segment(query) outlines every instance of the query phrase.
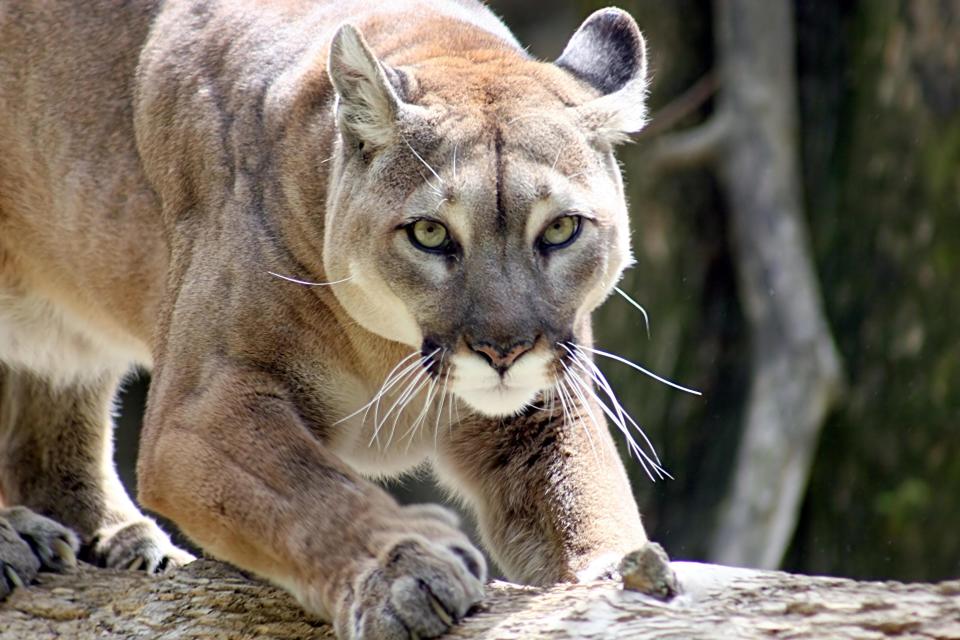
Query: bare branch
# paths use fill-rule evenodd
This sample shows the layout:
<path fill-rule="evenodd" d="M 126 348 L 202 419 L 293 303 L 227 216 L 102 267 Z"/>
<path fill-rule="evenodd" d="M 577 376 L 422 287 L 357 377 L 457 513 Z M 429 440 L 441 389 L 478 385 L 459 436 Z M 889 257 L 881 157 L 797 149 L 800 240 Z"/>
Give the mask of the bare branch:
<path fill-rule="evenodd" d="M 681 94 L 656 112 L 650 124 L 634 137 L 638 141 L 650 138 L 670 130 L 685 118 L 695 112 L 705 103 L 716 94 L 719 85 L 717 75 L 713 70 L 703 76 Z"/>
<path fill-rule="evenodd" d="M 696 127 L 675 133 L 659 136 L 654 142 L 647 161 L 649 169 L 653 171 L 667 171 L 709 164 L 716 159 L 729 132 L 729 118 L 721 111 L 716 113 L 704 123 Z"/>

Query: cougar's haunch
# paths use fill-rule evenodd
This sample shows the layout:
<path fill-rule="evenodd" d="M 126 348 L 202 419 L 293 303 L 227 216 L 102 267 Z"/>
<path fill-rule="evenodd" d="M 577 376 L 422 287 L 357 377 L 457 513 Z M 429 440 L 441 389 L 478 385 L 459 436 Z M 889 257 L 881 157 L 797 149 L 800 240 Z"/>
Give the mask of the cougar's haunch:
<path fill-rule="evenodd" d="M 310 611 L 332 622 L 342 638 L 436 637 L 462 617 L 482 595 L 486 563 L 445 509 L 399 505 L 372 481 L 429 460 L 441 481 L 475 510 L 486 549 L 511 579 L 532 583 L 584 580 L 601 575 L 647 540 L 623 469 L 592 391 L 590 313 L 607 297 L 630 260 L 628 219 L 614 145 L 645 122 L 646 63 L 644 41 L 631 17 L 613 8 L 591 14 L 553 64 L 531 59 L 502 24 L 477 0 L 361 0 L 50 2 L 0 0 L 0 491 L 9 509 L 0 511 L 0 564 L 27 581 L 39 567 L 69 568 L 74 553 L 105 565 L 154 571 L 190 560 L 124 493 L 112 464 L 110 404 L 121 376 L 134 365 L 152 368 L 153 377 L 138 464 L 140 502 L 171 519 L 204 550 L 286 587 Z M 18 581 L 0 576 L 0 598 Z"/>

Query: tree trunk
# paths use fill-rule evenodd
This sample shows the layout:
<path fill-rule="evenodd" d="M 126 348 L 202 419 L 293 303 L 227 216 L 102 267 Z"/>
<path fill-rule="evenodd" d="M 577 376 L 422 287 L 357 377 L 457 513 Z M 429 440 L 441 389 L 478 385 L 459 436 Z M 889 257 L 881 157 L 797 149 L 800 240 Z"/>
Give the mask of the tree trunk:
<path fill-rule="evenodd" d="M 718 0 L 715 8 L 721 91 L 715 123 L 723 123 L 724 133 L 715 160 L 729 200 L 733 252 L 737 268 L 740 299 L 751 334 L 751 376 L 743 431 L 732 484 L 713 537 L 711 559 L 725 564 L 771 568 L 779 566 L 794 531 L 820 427 L 837 394 L 841 379 L 840 361 L 823 312 L 820 291 L 811 258 L 802 209 L 798 162 L 793 20 L 789 1 Z"/>
<path fill-rule="evenodd" d="M 482 605 L 445 638 L 530 639 L 605 638 L 639 640 L 650 638 L 812 638 L 816 637 L 877 639 L 886 637 L 960 639 L 960 581 L 931 584 L 872 583 L 737 569 L 692 563 L 672 563 L 686 593 L 668 603 L 625 590 L 613 582 L 534 588 L 493 582 Z M 69 638 L 73 640 L 115 640 L 134 638 L 197 639 L 334 639 L 331 628 L 305 617 L 291 597 L 274 587 L 249 579 L 226 565 L 204 559 L 162 577 L 85 567 L 73 575 L 43 574 L 39 585 L 16 591 L 0 608 L 0 640 Z"/>

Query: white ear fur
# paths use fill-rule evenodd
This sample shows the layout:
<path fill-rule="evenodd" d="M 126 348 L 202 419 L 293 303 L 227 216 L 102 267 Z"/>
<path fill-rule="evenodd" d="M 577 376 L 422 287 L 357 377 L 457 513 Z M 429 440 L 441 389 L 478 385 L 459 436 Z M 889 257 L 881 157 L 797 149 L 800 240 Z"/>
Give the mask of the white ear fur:
<path fill-rule="evenodd" d="M 571 38 L 556 64 L 600 91 L 602 96 L 575 108 L 584 126 L 597 132 L 600 137 L 611 142 L 619 142 L 628 134 L 640 131 L 647 123 L 646 97 L 648 84 L 646 46 L 645 41 L 632 17 L 620 9 L 608 8 L 599 10 L 590 15 Z"/>
<path fill-rule="evenodd" d="M 384 67 L 367 45 L 359 31 L 351 25 L 345 24 L 338 29 L 332 40 L 328 62 L 328 73 L 338 94 L 338 120 L 345 131 L 362 141 L 376 147 L 384 147 L 394 140 L 396 133 L 396 123 L 401 101 L 388 78 Z"/>

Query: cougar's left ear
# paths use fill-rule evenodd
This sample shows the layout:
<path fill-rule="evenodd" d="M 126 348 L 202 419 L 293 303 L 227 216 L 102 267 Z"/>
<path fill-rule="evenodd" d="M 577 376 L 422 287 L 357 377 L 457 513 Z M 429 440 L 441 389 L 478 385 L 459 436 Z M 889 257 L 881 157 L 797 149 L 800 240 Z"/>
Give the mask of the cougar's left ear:
<path fill-rule="evenodd" d="M 555 64 L 597 89 L 601 96 L 576 108 L 584 126 L 593 130 L 602 138 L 611 142 L 622 140 L 628 134 L 638 132 L 647 122 L 646 100 L 647 86 L 647 65 L 645 41 L 632 17 L 621 9 L 607 8 L 596 11 L 588 17 L 572 37 Z"/>
<path fill-rule="evenodd" d="M 380 62 L 364 40 L 360 32 L 350 24 L 344 24 L 337 31 L 332 41 L 328 61 L 328 73 L 338 96 L 337 114 L 339 123 L 344 133 L 376 148 L 381 148 L 391 143 L 397 135 L 397 123 L 403 103 L 398 93 L 402 80 L 400 73 Z"/>

